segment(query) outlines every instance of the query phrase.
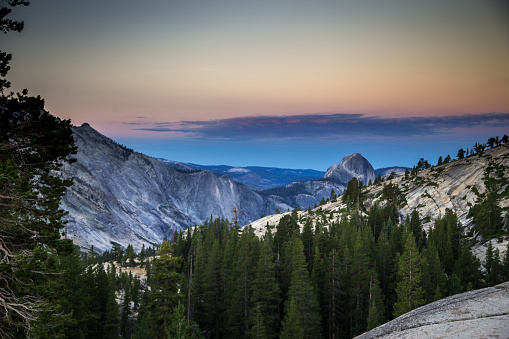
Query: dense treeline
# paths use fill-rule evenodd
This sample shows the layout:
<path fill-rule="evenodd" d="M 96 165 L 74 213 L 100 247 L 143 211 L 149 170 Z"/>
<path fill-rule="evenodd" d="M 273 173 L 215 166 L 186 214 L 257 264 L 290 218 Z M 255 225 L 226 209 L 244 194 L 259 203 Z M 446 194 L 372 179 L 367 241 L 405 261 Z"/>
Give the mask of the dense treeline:
<path fill-rule="evenodd" d="M 455 214 L 449 210 L 442 219 L 437 220 L 428 235 L 423 231 L 418 213 L 414 212 L 400 224 L 393 203 L 382 207 L 375 204 L 365 216 L 358 212 L 361 189 L 346 193 L 349 208 L 344 210 L 339 221 L 333 213 L 319 210 L 315 212 L 316 224 L 309 219 L 299 221 L 297 211 L 283 217 L 275 230 L 270 229 L 261 237 L 257 237 L 249 226 L 241 229 L 223 220 L 212 220 L 204 225 L 180 233 L 175 240 L 175 255 L 183 258 L 182 285 L 189 319 L 195 320 L 206 337 L 293 337 L 313 338 L 322 337 L 352 337 L 421 305 L 457 293 L 497 283 L 509 278 L 508 257 L 501 264 L 499 253 L 493 254 L 490 262 L 496 272 L 489 266 L 487 276 L 481 272 L 479 260 L 473 256 L 462 234 L 462 228 Z M 301 230 L 298 223 L 305 224 Z"/>
<path fill-rule="evenodd" d="M 216 219 L 176 234 L 170 242 L 164 241 L 157 251 L 151 248 L 135 253 L 131 245 L 124 249 L 117 245 L 99 256 L 89 252 L 82 260 L 81 273 L 74 271 L 68 275 L 83 283 L 81 290 L 73 285 L 67 288 L 75 291 L 68 312 L 73 315 L 66 329 L 66 337 L 97 336 L 101 333 L 129 338 L 201 338 L 350 338 L 427 303 L 458 293 L 496 284 L 509 279 L 509 250 L 502 259 L 499 252 L 489 242 L 484 273 L 478 260 L 471 252 L 456 215 L 449 209 L 434 225 L 428 233 L 423 230 L 421 217 L 415 210 L 401 222 L 395 204 L 402 201 L 402 193 L 388 184 L 383 193 L 386 205 L 375 204 L 368 211 L 363 208 L 363 184 L 353 178 L 342 197 L 346 208 L 336 212 L 317 209 L 301 219 L 297 210 L 282 217 L 277 227 L 266 226 L 265 234 L 258 237 L 250 226 L 241 228 L 227 220 Z M 114 273 L 108 262 L 125 267 L 144 267 L 147 274 L 146 279 L 140 280 L 125 273 Z"/>

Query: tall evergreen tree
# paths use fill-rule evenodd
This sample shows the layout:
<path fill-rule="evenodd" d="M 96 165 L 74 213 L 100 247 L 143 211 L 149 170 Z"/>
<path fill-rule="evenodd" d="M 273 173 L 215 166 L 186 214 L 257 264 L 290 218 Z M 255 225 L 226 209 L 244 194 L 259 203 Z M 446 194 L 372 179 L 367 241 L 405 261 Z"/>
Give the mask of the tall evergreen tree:
<path fill-rule="evenodd" d="M 509 242 L 508 242 L 503 259 L 502 264 L 502 272 L 503 280 L 505 281 L 509 281 Z"/>
<path fill-rule="evenodd" d="M 204 276 L 204 282 L 203 305 L 204 314 L 203 319 L 197 318 L 199 324 L 202 329 L 210 332 L 213 337 L 219 338 L 222 318 L 221 306 L 224 299 L 223 289 L 221 287 L 221 261 L 222 255 L 219 240 L 215 239 L 213 243 L 205 269 Z"/>
<path fill-rule="evenodd" d="M 181 298 L 179 291 L 179 286 L 181 279 L 179 272 L 183 258 L 172 256 L 173 250 L 168 241 L 163 241 L 159 250 L 158 255 L 153 261 L 153 270 L 150 305 L 153 327 L 152 334 L 154 338 L 164 337 L 165 333 L 170 330 L 171 319 L 167 316 L 172 313 Z"/>
<path fill-rule="evenodd" d="M 369 238 L 372 234 L 369 229 L 365 231 L 359 230 L 357 236 L 354 248 L 351 282 L 351 307 L 353 319 L 353 333 L 354 335 L 362 333 L 365 330 L 367 317 L 369 310 L 369 306 L 370 283 L 373 272 L 373 265 L 370 257 L 371 251 L 369 244 Z"/>
<path fill-rule="evenodd" d="M 250 321 L 250 316 L 249 312 L 252 307 L 251 297 L 252 293 L 252 283 L 254 276 L 258 254 L 257 251 L 257 238 L 249 227 L 245 227 L 240 238 L 239 249 L 235 264 L 230 297 L 227 301 L 228 307 L 227 331 L 228 335 L 237 336 L 235 337 L 245 336 L 249 333 Z"/>
<path fill-rule="evenodd" d="M 291 257 L 291 282 L 289 290 L 287 304 L 285 309 L 287 314 L 291 314 L 292 310 L 292 299 L 299 314 L 299 322 L 304 329 L 304 338 L 317 338 L 321 337 L 321 331 L 319 307 L 316 295 L 309 280 L 309 274 L 307 268 L 302 241 L 297 237 L 292 238 Z M 285 326 L 283 323 L 283 332 Z"/>
<path fill-rule="evenodd" d="M 412 232 L 407 233 L 403 254 L 400 257 L 398 263 L 398 273 L 399 281 L 396 288 L 398 299 L 394 306 L 394 316 L 397 317 L 424 304 L 424 293 L 422 285 L 422 281 L 421 258 L 419 252 L 415 243 L 415 239 Z"/>
<path fill-rule="evenodd" d="M 494 249 L 492 243 L 488 242 L 486 253 L 486 260 L 485 267 L 487 272 L 486 279 L 488 286 L 493 286 L 498 284 L 502 282 L 502 266 L 500 262 L 500 256 L 498 248 Z"/>
<path fill-rule="evenodd" d="M 446 277 L 443 270 L 442 264 L 439 258 L 438 252 L 434 243 L 435 242 L 430 242 L 427 248 L 424 253 L 423 268 L 423 278 L 424 296 L 427 303 L 434 301 L 436 297 L 442 298 L 441 297 L 445 296 L 445 281 Z"/>
<path fill-rule="evenodd" d="M 260 335 L 262 328 L 265 338 L 275 338 L 278 336 L 280 319 L 278 312 L 278 306 L 280 302 L 280 290 L 276 280 L 276 267 L 274 261 L 274 256 L 269 246 L 266 242 L 262 242 L 260 253 L 256 269 L 256 274 L 253 283 L 253 293 L 252 298 L 253 308 L 251 312 L 251 322 L 252 326 L 257 328 L 255 332 Z"/>
<path fill-rule="evenodd" d="M 186 310 L 184 304 L 179 302 L 176 307 L 175 307 L 171 316 L 171 322 L 169 327 L 166 333 L 166 338 L 171 339 L 195 339 L 202 338 L 201 334 L 199 333 L 199 329 L 195 323 L 186 319 Z"/>
<path fill-rule="evenodd" d="M 302 316 L 301 311 L 298 304 L 294 298 L 289 299 L 288 311 L 282 324 L 282 329 L 280 339 L 300 339 L 309 338 L 305 336 L 305 326 L 302 322 Z"/>
<path fill-rule="evenodd" d="M 483 287 L 483 276 L 480 268 L 481 266 L 479 259 L 471 253 L 470 247 L 466 244 L 463 244 L 460 256 L 457 260 L 454 265 L 454 273 L 459 277 L 461 282 L 465 287 L 470 283 L 473 289 L 478 289 Z"/>
<path fill-rule="evenodd" d="M 44 101 L 39 97 L 28 97 L 26 91 L 16 97 L 0 96 L 0 263 L 0 280 L 2 284 L 0 291 L 0 332 L 19 331 L 26 335 L 37 327 L 44 329 L 64 320 L 54 311 L 55 316 L 43 323 L 37 321 L 40 311 L 50 312 L 50 308 L 59 308 L 49 303 L 50 295 L 45 295 L 44 285 L 51 279 L 59 275 L 53 262 L 51 253 L 68 254 L 73 251 L 72 242 L 61 237 L 61 231 L 66 224 L 61 218 L 67 213 L 59 207 L 61 198 L 73 181 L 54 175 L 63 164 L 73 160 L 67 157 L 75 151 L 70 121 L 58 119 L 44 110 Z"/>

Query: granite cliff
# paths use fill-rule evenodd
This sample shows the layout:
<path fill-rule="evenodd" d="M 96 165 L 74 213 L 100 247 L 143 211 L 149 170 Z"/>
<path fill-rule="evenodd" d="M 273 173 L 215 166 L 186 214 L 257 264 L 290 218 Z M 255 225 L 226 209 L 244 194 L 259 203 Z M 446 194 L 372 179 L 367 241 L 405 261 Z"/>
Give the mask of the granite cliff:
<path fill-rule="evenodd" d="M 354 177 L 361 181 L 366 185 L 370 182 L 374 182 L 375 178 L 375 171 L 372 166 L 367 159 L 365 159 L 362 155 L 358 153 L 354 153 L 346 156 L 341 160 L 340 164 L 331 166 L 324 175 L 323 179 L 333 179 L 340 182 L 347 183 Z"/>
<path fill-rule="evenodd" d="M 156 159 L 133 151 L 120 145 L 96 131 L 86 123 L 79 127 L 73 127 L 73 136 L 78 147 L 77 162 L 62 168 L 61 175 L 74 178 L 74 183 L 63 199 L 62 207 L 69 212 L 67 216 L 66 234 L 80 246 L 87 247 L 93 246 L 100 251 L 108 250 L 115 242 L 125 247 L 130 243 L 138 250 L 142 244 L 159 244 L 165 236 L 170 236 L 174 229 L 179 230 L 194 224 L 201 224 L 211 217 L 233 219 L 232 209 L 236 206 L 239 210 L 238 221 L 241 225 L 258 218 L 263 214 L 274 213 L 277 209 L 286 211 L 292 207 L 278 199 L 271 197 L 263 197 L 242 184 L 237 183 L 228 175 L 219 177 L 208 171 L 187 171 L 169 166 Z"/>

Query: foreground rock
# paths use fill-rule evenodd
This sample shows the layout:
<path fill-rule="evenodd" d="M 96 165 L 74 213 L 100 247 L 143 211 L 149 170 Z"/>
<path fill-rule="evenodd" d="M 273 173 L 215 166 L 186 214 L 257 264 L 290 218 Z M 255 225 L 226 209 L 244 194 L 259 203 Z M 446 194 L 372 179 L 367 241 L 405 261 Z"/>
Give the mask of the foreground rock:
<path fill-rule="evenodd" d="M 372 330 L 357 337 L 362 339 L 375 338 L 509 338 L 509 282 L 496 286 L 459 294 L 435 302 L 416 309 Z"/>

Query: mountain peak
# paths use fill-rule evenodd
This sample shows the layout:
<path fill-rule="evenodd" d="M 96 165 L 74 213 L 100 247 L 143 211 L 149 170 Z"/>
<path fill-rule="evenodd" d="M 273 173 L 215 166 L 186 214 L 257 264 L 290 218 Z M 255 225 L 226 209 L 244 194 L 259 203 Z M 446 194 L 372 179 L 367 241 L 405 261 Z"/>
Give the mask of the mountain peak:
<path fill-rule="evenodd" d="M 355 153 L 346 156 L 342 159 L 339 165 L 334 165 L 329 168 L 324 176 L 324 178 L 334 179 L 346 183 L 354 177 L 364 182 L 364 184 L 368 184 L 370 180 L 373 181 L 375 180 L 375 172 L 372 166 L 367 159 L 366 159 L 359 153 Z"/>

